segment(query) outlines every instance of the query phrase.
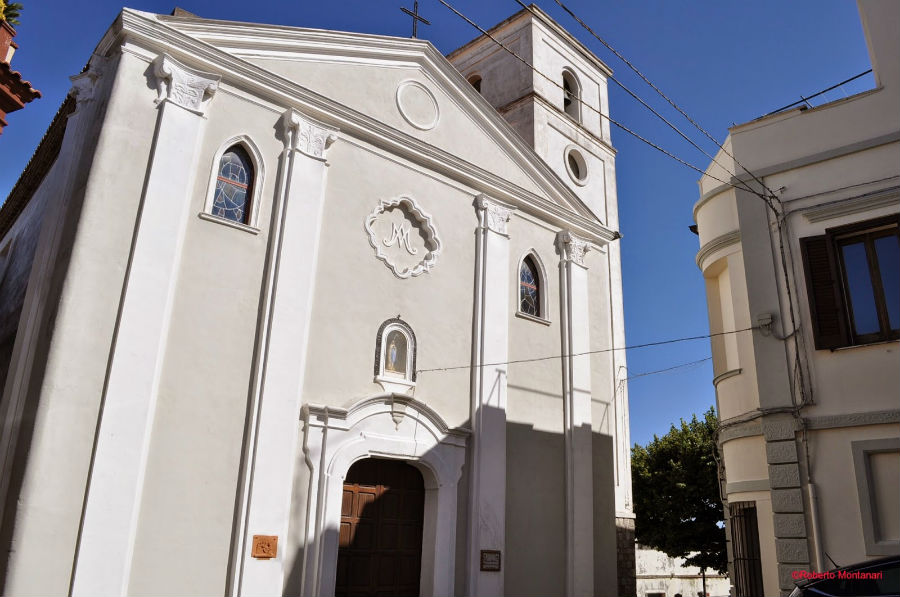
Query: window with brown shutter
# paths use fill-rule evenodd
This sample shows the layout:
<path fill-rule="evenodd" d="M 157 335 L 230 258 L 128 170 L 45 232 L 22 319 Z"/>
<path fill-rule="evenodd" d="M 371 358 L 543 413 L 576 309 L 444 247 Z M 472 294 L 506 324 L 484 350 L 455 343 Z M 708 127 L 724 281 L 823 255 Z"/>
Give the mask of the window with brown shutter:
<path fill-rule="evenodd" d="M 824 235 L 800 239 L 816 349 L 830 349 L 890 340 L 900 338 L 900 236 L 898 232 L 899 216 L 892 216 L 826 230 Z"/>

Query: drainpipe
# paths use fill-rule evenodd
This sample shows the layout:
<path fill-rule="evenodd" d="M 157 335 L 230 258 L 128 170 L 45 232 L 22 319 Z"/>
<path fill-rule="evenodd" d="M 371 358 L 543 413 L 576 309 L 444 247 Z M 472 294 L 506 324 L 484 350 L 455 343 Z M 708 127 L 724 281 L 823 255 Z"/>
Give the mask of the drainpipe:
<path fill-rule="evenodd" d="M 816 569 L 819 573 L 825 571 L 823 559 L 823 548 L 821 532 L 819 524 L 819 518 L 817 501 L 816 486 L 812 482 L 808 482 L 808 489 L 810 514 L 813 536 L 815 547 Z"/>

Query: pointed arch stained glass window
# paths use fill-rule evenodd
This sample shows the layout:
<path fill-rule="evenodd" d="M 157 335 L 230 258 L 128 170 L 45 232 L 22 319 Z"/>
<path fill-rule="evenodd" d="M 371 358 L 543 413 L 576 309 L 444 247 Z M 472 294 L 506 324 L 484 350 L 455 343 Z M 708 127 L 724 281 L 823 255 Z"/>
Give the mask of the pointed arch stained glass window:
<path fill-rule="evenodd" d="M 523 260 L 520 269 L 519 294 L 520 305 L 519 309 L 523 313 L 537 317 L 541 317 L 540 308 L 540 279 L 538 273 L 537 267 L 530 255 Z"/>
<path fill-rule="evenodd" d="M 230 220 L 241 223 L 247 223 L 254 175 L 252 163 L 247 153 L 242 147 L 234 145 L 225 152 L 220 160 L 212 209 L 212 214 Z"/>

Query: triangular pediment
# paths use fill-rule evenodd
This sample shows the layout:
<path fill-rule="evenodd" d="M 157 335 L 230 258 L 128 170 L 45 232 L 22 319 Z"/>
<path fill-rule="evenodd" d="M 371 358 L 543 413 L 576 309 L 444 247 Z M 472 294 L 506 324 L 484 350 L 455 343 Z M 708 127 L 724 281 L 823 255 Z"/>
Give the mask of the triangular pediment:
<path fill-rule="evenodd" d="M 611 240 L 616 234 L 605 227 L 556 174 L 429 42 L 421 40 L 196 18 L 155 15 L 126 9 L 120 17 L 126 30 L 142 33 L 183 59 L 189 59 L 205 70 L 223 73 L 223 83 L 252 88 L 254 92 L 292 100 L 317 119 L 394 151 L 471 184 L 481 191 L 600 239 Z"/>

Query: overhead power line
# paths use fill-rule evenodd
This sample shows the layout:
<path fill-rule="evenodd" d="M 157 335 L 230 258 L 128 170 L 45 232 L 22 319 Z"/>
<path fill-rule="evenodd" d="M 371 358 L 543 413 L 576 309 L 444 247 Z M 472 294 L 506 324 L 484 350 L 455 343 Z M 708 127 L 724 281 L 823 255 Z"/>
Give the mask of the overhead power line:
<path fill-rule="evenodd" d="M 754 174 L 748 169 L 704 128 L 692 118 L 685 111 L 654 84 L 633 64 L 623 55 L 597 34 L 580 18 L 560 0 L 554 0 L 557 4 L 603 45 L 612 52 L 634 72 L 648 85 L 653 89 L 696 128 L 725 153 L 729 157 L 745 172 L 749 175 L 769 193 L 768 198 L 751 189 L 752 193 L 764 199 L 774 209 L 770 203 L 771 200 L 780 201 L 774 192 Z"/>
<path fill-rule="evenodd" d="M 688 136 L 674 124 L 651 106 L 617 78 L 611 74 L 607 77 L 615 83 L 634 99 L 664 123 L 692 146 L 703 154 L 714 163 L 727 171 L 727 168 L 718 162 L 715 157 L 704 149 Z M 532 8 L 524 3 L 520 0 L 515 0 L 519 5 L 532 14 L 535 14 Z M 744 185 L 744 190 L 755 193 L 753 189 L 743 181 L 738 181 Z M 592 31 L 580 21 L 585 28 Z"/>
<path fill-rule="evenodd" d="M 760 328 L 756 325 L 746 328 L 710 334 L 678 338 L 620 347 L 601 349 L 581 352 L 568 355 L 555 355 L 523 359 L 519 359 L 500 362 L 484 363 L 479 367 L 487 367 L 554 360 L 566 357 L 574 357 L 606 353 L 616 351 L 652 347 L 688 341 L 698 340 L 745 332 Z M 415 373 L 439 372 L 474 368 L 471 364 L 455 366 L 418 369 Z"/>
<path fill-rule="evenodd" d="M 712 360 L 712 356 L 697 360 L 676 365 L 662 369 L 646 372 L 634 374 L 627 377 L 619 381 L 626 381 L 648 376 L 665 373 L 684 368 L 701 364 L 708 361 Z"/>
<path fill-rule="evenodd" d="M 637 139 L 685 166 L 699 173 L 728 186 L 741 190 L 749 190 L 704 172 L 705 171 L 681 158 L 648 139 L 590 105 L 579 97 L 574 99 L 581 105 L 591 111 L 596 113 L 601 117 Z M 565 93 L 565 89 L 562 84 L 539 70 L 530 63 L 493 36 L 486 30 L 470 19 L 444 0 L 437 0 L 443 5 L 472 26 L 497 45 L 547 81 L 560 89 Z"/>
<path fill-rule="evenodd" d="M 745 166 L 707 131 L 655 85 L 629 61 L 598 35 L 560 0 L 553 0 L 593 36 L 617 56 L 674 108 L 733 160 L 735 165 L 740 168 L 762 187 L 766 194 L 754 190 L 744 181 L 732 172 L 732 179 L 741 182 L 752 195 L 761 198 L 774 216 L 777 229 L 780 257 L 790 320 L 793 330 L 797 329 L 794 301 L 788 267 L 788 260 L 784 238 L 787 225 L 785 208 L 783 203 L 773 190 Z M 800 361 L 801 348 L 799 334 L 791 334 L 794 344 L 796 377 L 802 404 L 806 403 L 807 389 Z M 721 179 L 704 172 L 705 177 L 722 182 Z M 729 181 L 728 186 L 738 189 L 740 188 Z M 792 390 L 792 401 L 796 398 Z M 809 388 L 810 394 L 813 388 Z"/>
<path fill-rule="evenodd" d="M 806 102 L 810 99 L 812 99 L 830 91 L 840 87 L 845 84 L 853 81 L 861 77 L 873 72 L 872 68 L 867 70 L 841 82 L 809 96 L 801 96 L 801 99 L 797 101 L 772 111 L 760 117 L 761 118 L 772 115 L 792 107 L 798 104 Z"/>

